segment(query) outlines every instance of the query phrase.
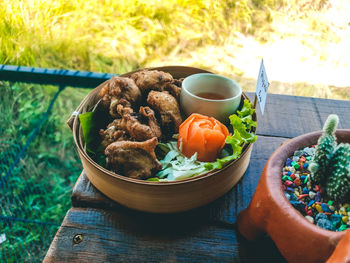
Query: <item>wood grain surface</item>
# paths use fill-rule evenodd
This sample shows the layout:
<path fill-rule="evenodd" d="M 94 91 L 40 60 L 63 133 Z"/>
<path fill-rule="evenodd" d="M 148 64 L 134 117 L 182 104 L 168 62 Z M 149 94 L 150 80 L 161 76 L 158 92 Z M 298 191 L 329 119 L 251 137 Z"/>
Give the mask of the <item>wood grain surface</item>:
<path fill-rule="evenodd" d="M 44 262 L 240 262 L 243 258 L 257 262 L 262 255 L 252 255 L 247 248 L 260 250 L 264 247 L 263 256 L 271 261 L 275 259 L 283 260 L 274 247 L 273 243 L 263 239 L 256 242 L 244 245 L 244 241 L 240 242 L 236 239 L 241 238 L 234 225 L 221 225 L 210 222 L 206 217 L 194 216 L 190 217 L 184 214 L 166 215 L 162 214 L 157 217 L 153 214 L 147 214 L 140 216 L 137 212 L 128 214 L 118 212 L 99 209 L 72 208 L 67 214 L 49 250 Z M 78 243 L 74 242 L 74 237 L 79 234 L 82 241 Z"/>
<path fill-rule="evenodd" d="M 271 153 L 285 141 L 301 134 L 321 129 L 324 121 L 330 113 L 339 114 L 340 120 L 339 128 L 350 128 L 350 102 L 269 94 L 264 116 L 258 111 L 258 140 L 254 145 L 250 163 L 246 173 L 237 185 L 225 195 L 206 206 L 183 213 L 166 215 L 142 213 L 125 208 L 110 200 L 97 190 L 88 180 L 83 171 L 72 192 L 72 200 L 73 208 L 69 210 L 47 253 L 44 262 L 285 262 L 269 237 L 265 237 L 258 241 L 250 242 L 241 237 L 237 230 L 235 224 L 238 213 L 248 205 L 254 192 L 264 165 Z M 73 239 L 76 234 L 81 234 L 83 238 L 79 244 L 73 243 Z M 249 92 L 248 96 L 253 99 L 255 95 Z"/>
<path fill-rule="evenodd" d="M 350 102 L 346 101 L 322 99 L 306 97 L 291 96 L 272 94 L 268 94 L 264 115 L 262 117 L 259 108 L 257 111 L 258 126 L 257 131 L 257 135 L 262 135 L 279 137 L 292 138 L 303 134 L 322 129 L 324 121 L 327 119 L 328 115 L 333 113 L 338 115 L 340 119 L 339 128 L 340 129 L 350 128 L 350 120 L 349 116 L 350 112 Z M 251 93 L 247 93 L 248 97 L 253 100 L 255 95 Z"/>

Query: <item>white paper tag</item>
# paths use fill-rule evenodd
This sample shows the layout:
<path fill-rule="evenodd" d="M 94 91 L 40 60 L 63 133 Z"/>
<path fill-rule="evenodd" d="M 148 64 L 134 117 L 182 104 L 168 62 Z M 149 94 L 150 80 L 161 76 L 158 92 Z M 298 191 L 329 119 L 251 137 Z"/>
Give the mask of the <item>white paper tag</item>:
<path fill-rule="evenodd" d="M 6 236 L 3 232 L 1 235 L 0 233 L 0 244 L 1 244 L 6 241 Z"/>
<path fill-rule="evenodd" d="M 267 96 L 269 84 L 267 77 L 266 72 L 263 61 L 263 59 L 262 58 L 261 63 L 258 77 L 256 89 L 256 94 L 258 102 L 259 102 L 260 108 L 262 115 L 264 114 L 264 110 Z"/>

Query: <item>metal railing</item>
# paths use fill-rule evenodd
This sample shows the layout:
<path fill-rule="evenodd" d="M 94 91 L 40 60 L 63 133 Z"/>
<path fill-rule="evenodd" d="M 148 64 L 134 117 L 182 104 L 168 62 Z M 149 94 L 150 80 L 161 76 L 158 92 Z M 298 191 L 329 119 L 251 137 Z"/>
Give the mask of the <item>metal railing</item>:
<path fill-rule="evenodd" d="M 8 81 L 21 82 L 41 84 L 53 85 L 57 85 L 61 87 L 67 86 L 76 87 L 89 88 L 93 88 L 97 86 L 106 80 L 110 79 L 114 74 L 101 73 L 81 71 L 77 71 L 58 69 L 54 69 L 40 68 L 19 66 L 5 65 L 0 65 L 0 80 Z"/>

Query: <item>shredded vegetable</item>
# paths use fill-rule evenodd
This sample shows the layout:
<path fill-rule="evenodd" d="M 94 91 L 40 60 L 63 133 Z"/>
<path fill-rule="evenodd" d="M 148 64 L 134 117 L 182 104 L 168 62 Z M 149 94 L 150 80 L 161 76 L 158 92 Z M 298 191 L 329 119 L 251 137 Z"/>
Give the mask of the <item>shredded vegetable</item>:
<path fill-rule="evenodd" d="M 159 178 L 159 181 L 172 181 L 184 179 L 200 174 L 208 170 L 204 167 L 205 163 L 203 162 L 199 162 L 197 159 L 197 155 L 196 153 L 189 158 L 185 156 L 178 150 L 176 141 L 172 141 L 162 145 L 163 150 L 167 147 L 168 151 L 164 158 L 160 161 L 163 166 L 162 170 L 156 174 L 156 177 Z"/>

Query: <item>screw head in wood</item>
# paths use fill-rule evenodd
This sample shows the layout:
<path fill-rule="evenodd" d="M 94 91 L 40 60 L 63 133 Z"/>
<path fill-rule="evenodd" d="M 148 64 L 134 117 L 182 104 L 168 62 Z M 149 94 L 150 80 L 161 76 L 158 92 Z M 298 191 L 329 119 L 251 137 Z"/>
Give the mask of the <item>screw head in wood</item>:
<path fill-rule="evenodd" d="M 83 235 L 79 234 L 76 234 L 73 238 L 73 242 L 74 244 L 78 244 L 82 242 L 83 240 Z"/>

